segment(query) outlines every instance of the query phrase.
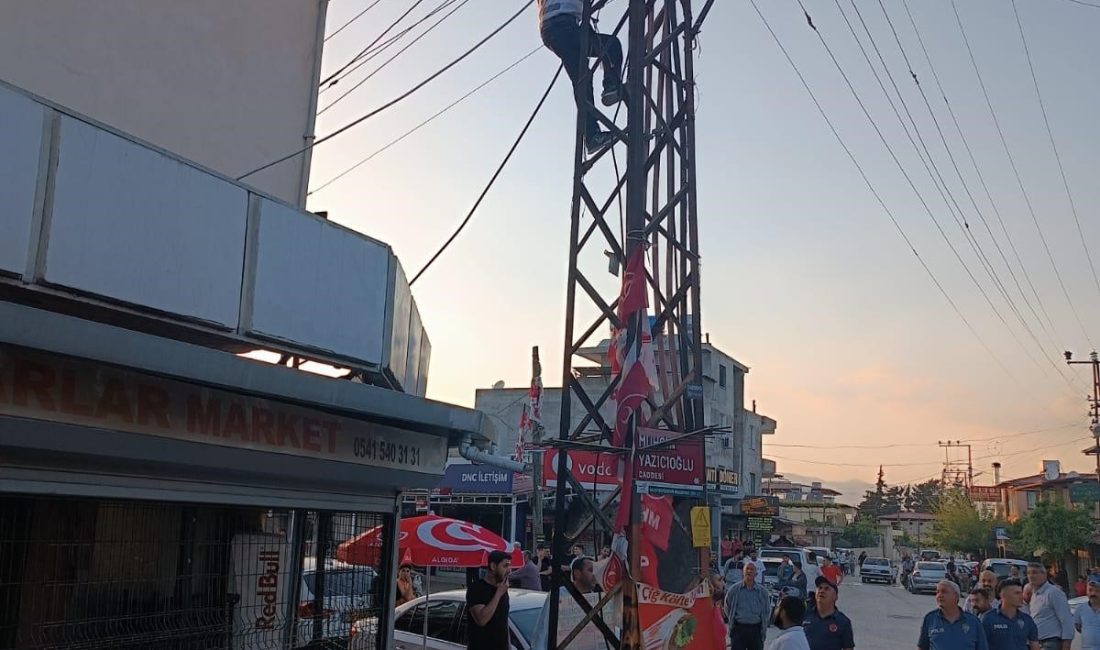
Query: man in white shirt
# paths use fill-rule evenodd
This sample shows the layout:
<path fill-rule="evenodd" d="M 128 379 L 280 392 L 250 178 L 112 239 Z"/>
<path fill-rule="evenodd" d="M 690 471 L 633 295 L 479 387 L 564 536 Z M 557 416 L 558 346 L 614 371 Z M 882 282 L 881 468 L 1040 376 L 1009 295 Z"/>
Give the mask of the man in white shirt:
<path fill-rule="evenodd" d="M 745 559 L 743 565 L 753 564 L 757 570 L 757 576 L 759 576 L 762 583 L 765 572 L 765 566 L 762 560 L 758 556 L 758 552 L 754 549 Z"/>
<path fill-rule="evenodd" d="M 816 607 L 816 602 L 815 598 L 816 592 L 816 582 L 818 577 L 822 575 L 817 561 L 817 557 L 815 553 L 810 551 L 807 557 L 807 562 L 803 565 L 802 569 L 806 576 L 807 586 L 807 603 L 810 608 Z"/>
<path fill-rule="evenodd" d="M 588 58 L 599 58 L 603 66 L 603 84 L 602 103 L 606 106 L 613 106 L 622 100 L 622 86 L 621 75 L 623 60 L 623 49 L 617 36 L 600 34 L 594 31 L 590 25 L 582 25 L 583 0 L 538 0 L 540 33 L 544 45 L 559 57 L 574 87 L 577 107 L 584 114 L 585 132 L 585 144 L 589 153 L 597 153 L 614 142 L 611 132 L 601 130 L 595 114 L 592 80 L 588 70 Z M 587 32 L 587 56 L 581 57 L 582 35 Z"/>
<path fill-rule="evenodd" d="M 1089 577 L 1087 585 L 1087 591 L 1088 601 L 1077 606 L 1074 617 L 1076 630 L 1082 635 L 1081 650 L 1100 650 L 1100 577 L 1094 574 Z"/>
<path fill-rule="evenodd" d="M 780 630 L 770 650 L 811 650 L 802 625 L 805 614 L 805 605 L 801 598 L 790 596 L 786 596 L 780 600 L 776 607 L 773 623 Z"/>
<path fill-rule="evenodd" d="M 1046 568 L 1037 563 L 1029 563 L 1027 571 L 1028 581 L 1031 588 L 1031 595 L 1027 611 L 1037 624 L 1039 640 L 1043 650 L 1070 650 L 1075 633 L 1073 616 L 1065 593 L 1057 586 L 1048 581 Z"/>

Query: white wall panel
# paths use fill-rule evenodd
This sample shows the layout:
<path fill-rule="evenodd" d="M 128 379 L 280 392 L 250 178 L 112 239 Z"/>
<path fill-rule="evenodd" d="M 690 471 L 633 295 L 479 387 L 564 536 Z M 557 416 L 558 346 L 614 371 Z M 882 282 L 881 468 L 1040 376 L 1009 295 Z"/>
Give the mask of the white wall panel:
<path fill-rule="evenodd" d="M 262 164 L 301 148 L 312 117 L 317 85 L 314 74 L 321 50 L 317 23 L 324 0 L 11 0 L 0 2 L 0 79 L 234 178 Z M 308 152 L 248 178 L 247 183 L 291 203 L 298 203 L 302 171 L 311 158 Z"/>
<path fill-rule="evenodd" d="M 409 323 L 408 344 L 408 349 L 406 361 L 406 369 L 402 386 L 406 392 L 415 393 L 417 388 L 420 368 L 420 359 L 423 330 L 422 320 L 417 306 L 414 301 L 412 305 L 412 310 Z"/>
<path fill-rule="evenodd" d="M 24 272 L 27 260 L 43 133 L 44 107 L 25 97 L 0 87 L 0 142 L 4 148 L 0 155 L 0 270 L 20 274 Z"/>
<path fill-rule="evenodd" d="M 255 251 L 255 283 L 250 331 L 259 335 L 282 339 L 371 363 L 381 363 L 383 357 L 389 270 L 391 255 L 387 246 L 267 199 L 261 199 Z"/>
<path fill-rule="evenodd" d="M 164 155 L 70 117 L 61 118 L 60 149 L 49 238 L 45 279 L 49 282 L 122 301 L 234 328 L 238 322 L 248 199 L 247 190 Z"/>
<path fill-rule="evenodd" d="M 389 342 L 389 352 L 388 365 L 395 378 L 404 385 L 407 371 L 407 362 L 409 342 L 409 323 L 413 302 L 411 291 L 404 270 L 398 259 L 394 256 L 392 263 L 395 267 L 393 290 L 391 338 Z"/>

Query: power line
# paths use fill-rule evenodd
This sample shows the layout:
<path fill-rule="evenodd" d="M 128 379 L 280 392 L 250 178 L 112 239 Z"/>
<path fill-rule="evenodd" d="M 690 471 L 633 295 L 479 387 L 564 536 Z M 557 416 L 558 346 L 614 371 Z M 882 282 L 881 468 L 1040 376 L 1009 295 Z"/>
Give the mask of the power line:
<path fill-rule="evenodd" d="M 392 100 L 345 125 L 333 132 L 298 150 L 254 169 L 237 178 L 238 181 L 309 151 L 313 148 L 336 137 L 352 128 L 399 103 L 415 93 L 468 57 L 502 31 L 533 4 L 535 0 L 528 0 L 522 7 L 502 24 L 458 57 L 441 68 L 409 90 Z"/>
<path fill-rule="evenodd" d="M 754 0 L 748 0 L 797 76 L 832 133 L 855 167 L 869 190 L 891 222 L 902 239 L 917 259 L 919 263 L 932 282 L 973 336 L 1005 372 L 1019 383 L 1019 381 L 992 350 L 963 313 L 920 254 L 892 211 L 871 182 L 864 169 L 845 142 L 790 54 Z M 806 14 L 807 21 L 813 26 L 812 19 Z"/>
<path fill-rule="evenodd" d="M 424 0 L 416 0 L 405 12 L 394 21 L 378 36 L 362 50 L 335 72 L 331 74 L 319 83 L 319 86 L 323 87 L 327 85 L 361 58 L 373 47 L 393 29 L 418 6 L 424 2 Z"/>
<path fill-rule="evenodd" d="M 1060 365 L 1051 360 L 1044 347 L 1015 303 L 993 265 L 963 218 L 962 223 L 957 216 L 956 221 L 973 251 L 980 261 L 984 269 L 1045 360 L 1072 390 L 1076 390 L 1072 380 L 1067 376 Z M 909 73 L 917 88 L 955 172 L 971 202 L 972 206 L 993 240 L 996 247 L 1000 249 L 960 170 L 937 117 L 914 69 L 898 33 L 882 0 L 879 4 Z M 934 169 L 960 216 L 963 212 L 935 163 L 931 153 L 926 146 L 915 121 L 906 106 L 906 112 Z M 892 83 L 894 77 L 890 72 L 875 41 L 854 0 L 850 0 Z M 1042 367 L 1027 350 L 1012 331 L 1013 337 L 1033 362 Z M 905 101 L 895 83 L 895 89 L 904 107 Z M 1007 264 L 1002 251 L 1002 260 Z"/>
<path fill-rule="evenodd" d="M 1038 81 L 1024 29 L 1020 17 L 1016 0 L 1012 0 L 1012 4 L 1016 21 L 1027 60 L 1031 77 L 1041 111 L 1048 138 L 1054 154 L 1066 194 L 1076 226 L 1098 293 L 1100 295 L 1100 281 L 1082 226 L 1074 198 L 1069 186 L 1063 163 L 1054 137 Z"/>
<path fill-rule="evenodd" d="M 540 46 L 521 57 L 442 109 L 377 150 L 354 164 L 309 192 L 307 196 L 312 195 L 319 192 L 398 143 L 402 141 L 461 103 L 538 52 L 544 48 Z"/>
<path fill-rule="evenodd" d="M 334 37 L 363 16 L 382 1 L 380 0 L 376 0 L 357 14 L 346 22 L 340 27 L 324 38 L 324 43 Z"/>
<path fill-rule="evenodd" d="M 463 0 L 459 4 L 433 24 L 409 43 L 342 94 L 319 111 L 318 115 L 323 114 L 360 87 L 388 66 L 410 48 L 430 33 L 437 27 L 448 19 L 455 13 L 468 3 L 471 0 Z M 356 68 L 354 68 L 347 73 L 349 74 Z M 367 63 L 365 59 L 362 63 Z"/>
<path fill-rule="evenodd" d="M 1008 243 L 1015 260 L 1047 322 L 1040 318 L 1035 307 L 1022 286 L 1017 275 L 983 214 L 978 207 L 964 179 L 963 184 L 986 231 L 992 241 L 1016 288 L 1031 313 L 1045 334 L 1053 349 L 1057 350 L 1057 344 L 1053 339 L 1053 335 L 1047 324 L 1051 320 L 1014 242 L 1005 225 L 1004 220 L 977 161 L 969 141 L 947 96 L 923 38 L 910 9 L 907 0 L 903 0 L 903 6 L 938 90 L 962 142 L 987 199 L 1000 226 L 1001 231 Z"/>
<path fill-rule="evenodd" d="M 559 66 L 546 90 L 502 161 L 477 199 L 465 217 L 456 229 L 409 282 L 410 287 L 427 271 L 457 237 L 469 222 L 520 144 L 543 106 L 564 67 Z"/>
<path fill-rule="evenodd" d="M 798 0 L 808 24 L 815 34 L 844 80 L 846 85 L 892 159 L 914 193 L 946 244 L 995 314 L 1015 338 L 1015 333 L 1007 323 L 971 270 L 947 235 L 939 221 L 879 127 L 829 45 L 813 21 L 802 0 Z M 872 65 L 872 69 L 889 100 L 889 95 Z M 891 105 L 895 107 L 895 112 L 904 129 L 906 127 L 891 99 Z M 910 139 L 920 158 L 920 152 L 910 135 Z M 1010 376 L 1019 384 L 1019 379 L 1009 372 Z M 997 359 L 998 363 L 1004 368 L 1006 367 Z M 1030 355 L 1024 347 L 1025 354 Z M 868 56 L 867 60 L 870 65 L 870 60 Z"/>
<path fill-rule="evenodd" d="M 798 448 L 828 450 L 837 449 L 870 450 L 916 447 L 928 447 L 933 443 L 891 443 L 876 445 L 818 445 L 774 443 L 766 443 L 769 448 Z M 1060 426 L 978 438 L 960 438 L 955 440 L 959 442 L 974 442 L 997 441 L 1025 436 L 1081 427 L 1079 423 L 1073 423 Z"/>
<path fill-rule="evenodd" d="M 1063 293 L 1086 340 L 1090 339 L 1077 311 L 1076 306 L 1070 297 L 1062 277 L 1038 220 L 1030 197 L 1024 185 L 1019 171 L 991 102 L 983 79 L 963 23 L 955 0 L 951 0 L 953 10 L 981 88 L 994 121 L 998 133 L 1031 217 Z"/>
<path fill-rule="evenodd" d="M 382 54 L 419 26 L 426 22 L 440 12 L 459 0 L 443 0 L 440 4 L 410 25 L 366 53 L 359 56 L 357 61 L 353 61 L 353 65 L 333 80 L 326 86 L 320 89 L 319 93 L 324 93 Z M 414 39 L 413 43 L 418 41 L 431 31 L 440 23 L 437 23 Z M 413 44 L 408 44 L 402 51 L 406 50 Z M 360 81 L 356 88 L 364 82 Z M 377 69 L 371 76 L 378 71 Z"/>

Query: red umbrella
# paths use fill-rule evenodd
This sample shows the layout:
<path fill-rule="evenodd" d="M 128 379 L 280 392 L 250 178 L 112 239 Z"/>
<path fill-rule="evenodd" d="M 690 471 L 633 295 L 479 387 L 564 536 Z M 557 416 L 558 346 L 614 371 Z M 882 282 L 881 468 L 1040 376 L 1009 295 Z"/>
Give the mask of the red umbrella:
<path fill-rule="evenodd" d="M 398 548 L 401 564 L 410 564 L 418 566 L 482 567 L 486 565 L 489 552 L 498 550 L 510 553 L 512 564 L 518 567 L 524 562 L 519 546 L 478 525 L 459 520 L 431 515 L 401 519 Z M 376 527 L 344 542 L 336 548 L 335 559 L 349 564 L 364 565 L 379 565 L 382 545 L 382 527 Z"/>

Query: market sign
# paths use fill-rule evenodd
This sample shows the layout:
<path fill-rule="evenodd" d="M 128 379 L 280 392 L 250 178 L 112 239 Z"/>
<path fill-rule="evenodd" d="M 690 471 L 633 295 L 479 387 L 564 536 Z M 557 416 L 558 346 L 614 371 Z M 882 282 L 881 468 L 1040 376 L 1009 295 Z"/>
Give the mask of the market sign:
<path fill-rule="evenodd" d="M 107 429 L 221 446 L 429 474 L 442 474 L 447 457 L 447 439 L 333 414 L 327 412 L 158 377 L 84 361 L 2 347 L 0 351 L 0 415 Z"/>
<path fill-rule="evenodd" d="M 979 502 L 986 503 L 1001 503 L 1001 497 L 999 488 L 995 486 L 981 486 L 975 485 L 970 487 L 970 500 L 975 503 Z"/>
<path fill-rule="evenodd" d="M 1095 503 L 1100 501 L 1100 483 L 1092 481 L 1073 484 L 1069 485 L 1069 494 L 1071 503 Z"/>
<path fill-rule="evenodd" d="M 750 517 L 775 517 L 779 515 L 779 505 L 778 498 L 769 496 L 755 496 L 743 499 L 741 503 L 741 513 Z"/>

